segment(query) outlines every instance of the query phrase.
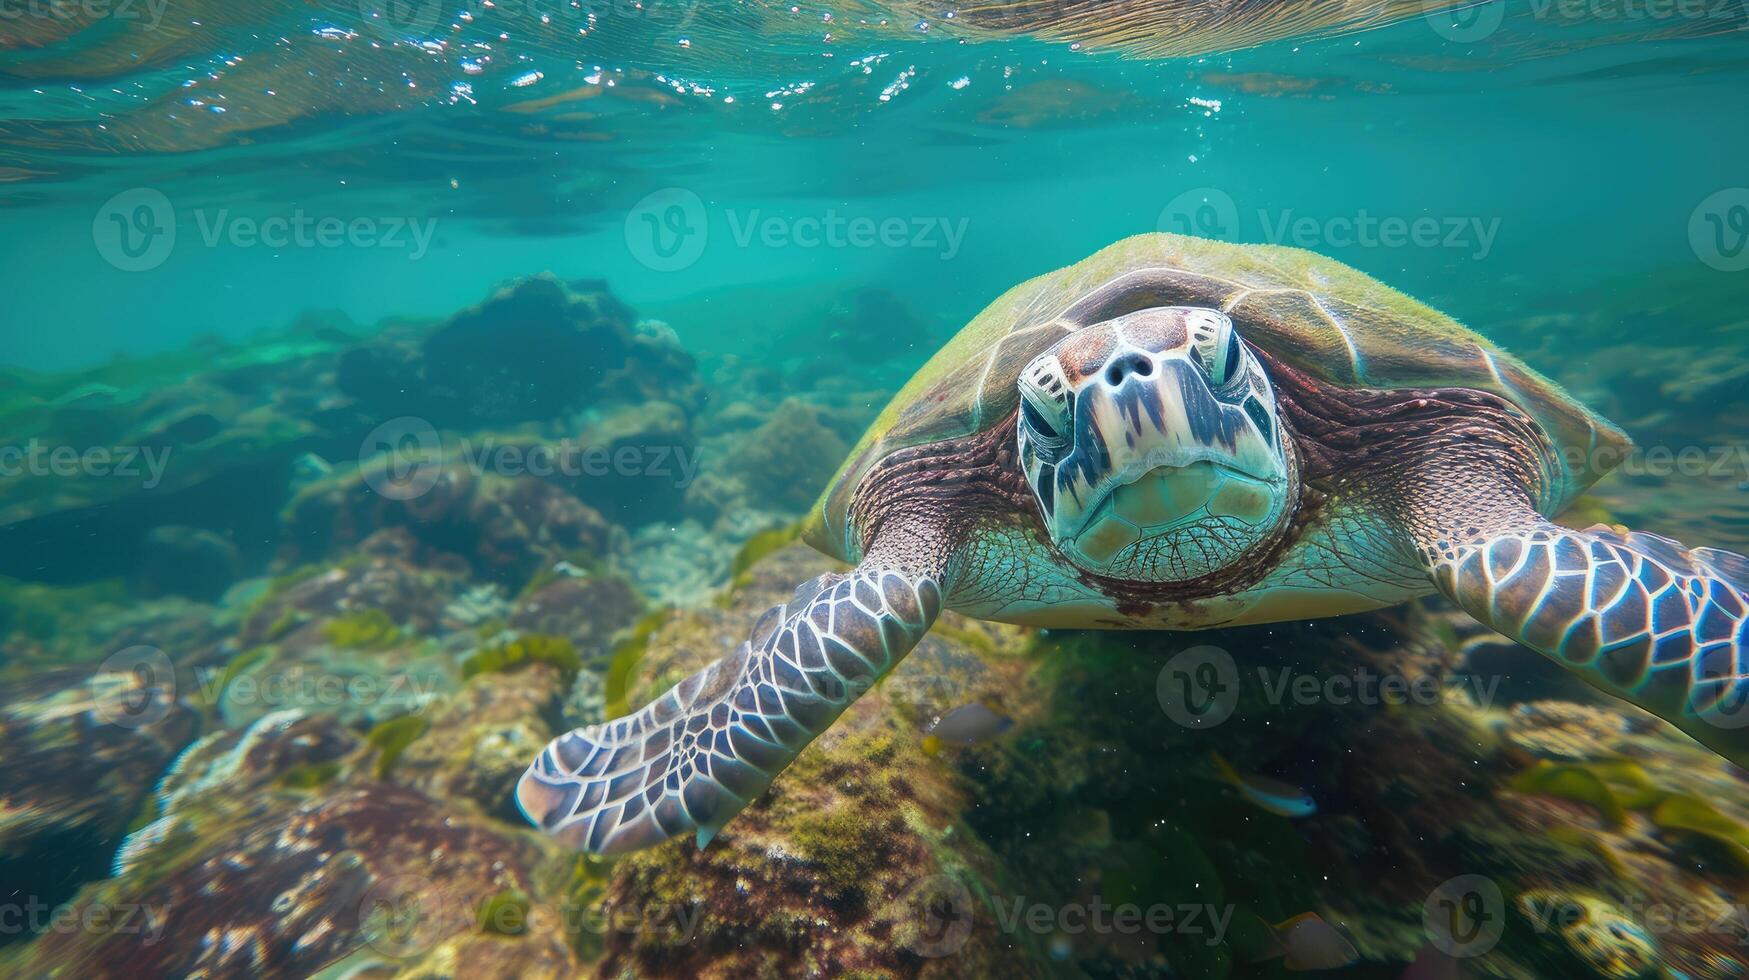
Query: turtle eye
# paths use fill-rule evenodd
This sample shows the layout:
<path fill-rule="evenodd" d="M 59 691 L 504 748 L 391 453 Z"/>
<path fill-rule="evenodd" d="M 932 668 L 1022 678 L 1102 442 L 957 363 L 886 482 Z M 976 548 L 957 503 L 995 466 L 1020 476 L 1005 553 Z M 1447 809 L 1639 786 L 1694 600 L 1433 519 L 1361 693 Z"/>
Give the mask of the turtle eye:
<path fill-rule="evenodd" d="M 1060 364 L 1054 356 L 1045 355 L 1034 361 L 1022 374 L 1020 380 L 1020 413 L 1025 429 L 1041 447 L 1056 447 L 1067 443 L 1068 389 Z"/>
<path fill-rule="evenodd" d="M 1213 311 L 1196 311 L 1189 324 L 1192 340 L 1212 383 L 1217 387 L 1226 385 L 1239 373 L 1244 363 L 1242 343 L 1229 318 Z"/>
<path fill-rule="evenodd" d="M 1061 435 L 1045 418 L 1043 414 L 1029 401 L 1022 399 L 1022 411 L 1029 426 L 1038 434 L 1049 440 L 1056 440 L 1061 439 Z"/>

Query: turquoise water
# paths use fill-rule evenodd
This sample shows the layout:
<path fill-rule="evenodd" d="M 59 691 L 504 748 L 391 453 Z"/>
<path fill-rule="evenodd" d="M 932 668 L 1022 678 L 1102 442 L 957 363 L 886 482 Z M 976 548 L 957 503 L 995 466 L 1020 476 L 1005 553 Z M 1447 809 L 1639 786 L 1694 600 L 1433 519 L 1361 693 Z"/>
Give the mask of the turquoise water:
<path fill-rule="evenodd" d="M 1287 4 L 995 3 L 956 9 L 900 3 L 237 3 L 0 4 L 0 448 L 75 454 L 67 465 L 0 461 L 0 972 L 22 976 L 792 976 L 1279 976 L 1308 958 L 1357 976 L 1737 977 L 1749 973 L 1740 904 L 1749 893 L 1749 790 L 1741 771 L 1432 600 L 1402 611 L 1212 635 L 1243 664 L 1340 678 L 1372 670 L 1490 694 L 1347 710 L 1252 710 L 1211 738 L 1170 723 L 1160 664 L 1201 638 L 1007 630 L 956 619 L 738 821 L 701 857 L 688 842 L 613 863 L 579 859 L 526 829 L 509 789 L 552 734 L 632 710 L 742 637 L 756 613 L 829 566 L 790 532 L 890 395 L 961 326 L 1006 289 L 1152 230 L 1306 248 L 1357 268 L 1463 321 L 1623 426 L 1643 448 L 1568 515 L 1749 553 L 1749 8 L 1742 3 Z M 1064 919 L 1092 899 L 1236 915 L 1214 943 L 1185 928 L 1090 936 Z M 633 448 L 644 471 L 546 475 L 460 463 L 479 448 Z M 162 929 L 20 924 L 37 907 L 150 912 Z M 1479 946 L 1423 919 L 1485 877 Z M 958 708 L 1003 722 L 943 748 L 928 723 Z M 118 721 L 105 692 L 131 678 L 149 692 Z M 676 910 L 704 916 L 678 938 L 649 924 Z M 1325 931 L 1289 941 L 1288 924 L 1310 912 Z M 968 931 L 937 915 L 944 880 Z M 639 911 L 640 929 L 601 927 L 613 909 Z M 1211 750 L 1245 775 L 1224 783 Z"/>

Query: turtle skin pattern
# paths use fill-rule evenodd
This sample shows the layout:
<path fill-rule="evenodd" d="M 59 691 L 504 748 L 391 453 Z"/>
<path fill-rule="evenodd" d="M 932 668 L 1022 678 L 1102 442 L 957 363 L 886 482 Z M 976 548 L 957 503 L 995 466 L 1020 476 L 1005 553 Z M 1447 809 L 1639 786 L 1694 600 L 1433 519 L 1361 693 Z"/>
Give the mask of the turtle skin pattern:
<path fill-rule="evenodd" d="M 865 565 L 847 573 L 827 573 L 801 585 L 789 602 L 768 611 L 754 625 L 751 638 L 727 656 L 693 675 L 638 712 L 609 723 L 577 729 L 552 741 L 521 779 L 516 795 L 526 817 L 574 848 L 601 854 L 624 853 L 694 830 L 702 847 L 729 818 L 745 806 L 854 700 L 888 672 L 926 633 L 942 609 L 942 591 L 936 577 Z"/>
<path fill-rule="evenodd" d="M 1518 532 L 1435 542 L 1431 569 L 1436 586 L 1472 616 L 1577 671 L 1591 683 L 1660 714 L 1703 743 L 1741 765 L 1749 760 L 1749 558 L 1705 547 L 1689 550 L 1668 538 L 1641 532 L 1620 533 L 1601 524 L 1579 532 L 1541 520 Z"/>

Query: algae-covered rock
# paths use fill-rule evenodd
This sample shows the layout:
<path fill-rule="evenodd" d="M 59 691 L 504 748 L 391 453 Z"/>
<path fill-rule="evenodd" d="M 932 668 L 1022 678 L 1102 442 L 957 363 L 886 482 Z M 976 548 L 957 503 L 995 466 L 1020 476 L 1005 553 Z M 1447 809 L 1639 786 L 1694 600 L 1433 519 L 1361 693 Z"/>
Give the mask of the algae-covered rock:
<path fill-rule="evenodd" d="M 829 480 L 848 450 L 848 445 L 842 437 L 822 423 L 817 409 L 796 397 L 783 401 L 767 421 L 748 435 L 733 457 L 735 470 L 753 497 L 765 504 L 799 508 L 807 506 Z"/>
<path fill-rule="evenodd" d="M 197 731 L 195 714 L 175 701 L 175 680 L 168 657 L 155 649 L 137 648 L 119 653 L 109 664 L 93 669 L 66 669 L 7 683 L 0 690 L 0 824 L 0 878 L 11 888 L 50 904 L 63 900 L 83 881 L 102 876 L 123 833 L 165 768 Z M 0 942 L 20 938 L 14 930 Z"/>
<path fill-rule="evenodd" d="M 469 799 L 483 811 L 515 815 L 508 798 L 530 759 L 540 752 L 553 734 L 542 719 L 550 715 L 565 685 L 558 667 L 534 661 L 513 670 L 485 671 L 470 678 L 460 690 L 431 708 L 425 729 L 401 751 L 392 771 L 393 782 L 417 788 L 436 799 Z"/>
<path fill-rule="evenodd" d="M 509 627 L 521 631 L 566 637 L 582 655 L 591 657 L 606 653 L 615 635 L 633 623 L 643 611 L 643 600 L 625 579 L 612 574 L 592 575 L 560 574 L 548 582 L 528 589 L 518 602 L 509 619 Z"/>
<path fill-rule="evenodd" d="M 375 409 L 383 419 L 411 415 L 444 427 L 466 427 L 548 419 L 606 398 L 629 401 L 672 400 L 695 406 L 702 397 L 691 356 L 681 349 L 669 331 L 639 327 L 637 317 L 597 280 L 562 281 L 548 274 L 510 282 L 478 306 L 459 312 L 426 336 L 392 333 L 345 352 L 336 369 L 340 389 Z"/>
<path fill-rule="evenodd" d="M 397 557 L 425 566 L 449 567 L 484 579 L 520 585 L 538 572 L 572 556 L 606 554 L 616 531 L 597 512 L 554 484 L 533 476 L 478 472 L 465 462 L 432 463 L 429 486 L 418 494 L 386 496 L 376 490 L 389 463 L 379 460 L 303 488 L 282 515 L 288 529 L 281 557 L 290 566 L 322 560 L 356 547 L 387 531 L 396 533 L 384 543 L 393 545 Z"/>
<path fill-rule="evenodd" d="M 0 963 L 8 975 L 106 977 L 203 975 L 213 977 L 310 976 L 331 968 L 341 975 L 442 975 L 445 969 L 471 968 L 492 975 L 570 976 L 578 969 L 560 918 L 540 931 L 509 932 L 482 927 L 479 910 L 506 892 L 552 904 L 568 861 L 551 843 L 524 829 L 485 816 L 463 795 L 441 799 L 373 779 L 372 746 L 329 716 L 287 710 L 264 717 L 246 728 L 215 731 L 186 749 L 162 783 L 143 822 L 117 856 L 114 878 L 84 887 L 65 913 L 85 922 L 102 911 L 129 919 L 105 918 L 108 927 L 47 931 Z"/>

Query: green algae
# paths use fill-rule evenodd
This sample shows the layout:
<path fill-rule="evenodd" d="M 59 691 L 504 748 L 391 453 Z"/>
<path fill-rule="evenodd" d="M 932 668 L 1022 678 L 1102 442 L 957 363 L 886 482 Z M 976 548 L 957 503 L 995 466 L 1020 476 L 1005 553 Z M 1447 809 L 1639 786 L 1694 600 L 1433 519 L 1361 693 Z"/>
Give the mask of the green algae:
<path fill-rule="evenodd" d="M 265 639 L 269 642 L 277 641 L 289 633 L 304 621 L 306 617 L 299 610 L 289 606 L 282 610 L 280 614 L 267 628 L 265 632 Z"/>
<path fill-rule="evenodd" d="M 476 922 L 479 928 L 486 932 L 509 936 L 521 935 L 527 928 L 530 905 L 529 897 L 518 889 L 506 889 L 495 894 L 481 903 L 476 914 Z"/>
<path fill-rule="evenodd" d="M 277 784 L 289 788 L 306 790 L 318 788 L 332 782 L 339 774 L 341 767 L 337 760 L 319 763 L 301 763 L 288 769 L 276 778 Z"/>
<path fill-rule="evenodd" d="M 716 602 L 719 607 L 728 608 L 732 603 L 735 592 L 750 582 L 753 568 L 766 558 L 788 547 L 801 538 L 802 524 L 798 523 L 787 526 L 758 532 L 745 541 L 731 561 L 728 587 L 717 596 Z"/>
<path fill-rule="evenodd" d="M 378 779 L 385 779 L 404 750 L 425 733 L 428 727 L 428 721 L 423 715 L 406 715 L 378 723 L 367 733 L 366 742 L 380 751 L 374 770 Z"/>
<path fill-rule="evenodd" d="M 260 646 L 240 653 L 230 659 L 225 665 L 212 689 L 211 701 L 203 706 L 207 712 L 217 709 L 218 703 L 222 702 L 229 687 L 238 677 L 271 658 L 276 650 L 270 646 Z"/>
<path fill-rule="evenodd" d="M 389 649 L 403 641 L 403 634 L 394 620 L 381 610 L 372 609 L 349 614 L 329 622 L 324 628 L 324 634 L 330 643 L 342 648 L 368 651 Z"/>
<path fill-rule="evenodd" d="M 464 678 L 471 678 L 482 674 L 514 671 L 533 663 L 543 663 L 555 667 L 559 672 L 564 683 L 569 684 L 581 669 L 581 658 L 573 644 L 567 638 L 541 634 L 528 634 L 513 640 L 474 653 L 463 661 L 462 672 Z"/>
<path fill-rule="evenodd" d="M 878 836 L 870 817 L 847 806 L 841 806 L 824 813 L 797 817 L 790 829 L 789 842 L 799 856 L 822 870 L 833 882 L 846 887 L 854 886 L 874 872 L 879 864 Z"/>
<path fill-rule="evenodd" d="M 1625 822 L 1626 809 L 1611 788 L 1599 774 L 1586 765 L 1545 763 L 1519 774 L 1511 782 L 1511 788 L 1520 793 L 1548 796 L 1589 805 L 1598 811 L 1607 827 L 1618 830 Z"/>
<path fill-rule="evenodd" d="M 673 608 L 662 608 L 647 614 L 636 623 L 627 637 L 614 646 L 604 683 L 605 713 L 608 718 L 616 718 L 630 713 L 634 706 L 629 703 L 631 679 L 647 654 L 649 644 L 654 634 L 673 617 Z"/>
<path fill-rule="evenodd" d="M 1723 813 L 1707 801 L 1687 794 L 1669 794 L 1652 809 L 1651 822 L 1661 830 L 1684 836 L 1701 843 L 1710 851 L 1727 860 L 1738 873 L 1749 873 L 1749 827 Z"/>

